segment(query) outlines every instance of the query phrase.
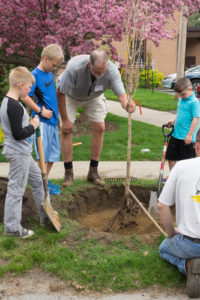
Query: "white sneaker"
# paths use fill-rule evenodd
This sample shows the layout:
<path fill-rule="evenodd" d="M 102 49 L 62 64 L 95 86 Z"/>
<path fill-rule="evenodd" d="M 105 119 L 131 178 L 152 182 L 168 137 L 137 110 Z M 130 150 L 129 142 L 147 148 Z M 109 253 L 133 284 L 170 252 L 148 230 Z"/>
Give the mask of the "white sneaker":
<path fill-rule="evenodd" d="M 34 236 L 34 232 L 31 230 L 26 229 L 22 227 L 19 231 L 13 232 L 6 231 L 4 232 L 4 236 L 11 236 L 21 238 L 27 238 L 32 236 L 33 234 Z"/>

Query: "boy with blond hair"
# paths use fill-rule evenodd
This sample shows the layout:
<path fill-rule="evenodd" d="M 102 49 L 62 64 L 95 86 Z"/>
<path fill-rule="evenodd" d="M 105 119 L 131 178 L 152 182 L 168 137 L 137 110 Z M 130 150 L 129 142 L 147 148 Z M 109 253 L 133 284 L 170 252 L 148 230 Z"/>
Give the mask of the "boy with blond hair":
<path fill-rule="evenodd" d="M 171 137 L 169 143 L 166 154 L 166 158 L 168 161 L 170 171 L 177 161 L 181 160 L 195 157 L 194 144 L 197 132 L 199 125 L 200 109 L 200 105 L 198 100 L 192 90 L 192 86 L 191 81 L 187 78 L 183 77 L 177 81 L 174 89 L 177 93 L 179 97 L 178 102 L 177 114 L 175 118 L 167 123 L 170 124 L 174 124 L 174 129 Z"/>
<path fill-rule="evenodd" d="M 27 97 L 23 99 L 26 104 L 33 109 L 33 116 L 39 115 L 40 121 L 40 127 L 43 146 L 44 152 L 44 157 L 46 165 L 47 178 L 52 167 L 53 163 L 59 161 L 60 157 L 60 147 L 58 127 L 58 107 L 54 77 L 52 73 L 64 60 L 64 56 L 62 50 L 60 46 L 56 44 L 50 44 L 43 49 L 41 55 L 41 59 L 39 64 L 32 72 L 35 78 L 35 84 L 32 86 L 31 91 Z M 34 139 L 34 143 L 37 160 L 39 157 L 36 144 L 36 139 Z M 46 109 L 49 113 L 48 117 L 43 116 L 43 110 Z M 49 186 L 50 193 L 57 193 L 60 191 L 52 190 L 52 186 Z M 35 96 L 37 104 L 34 103 L 30 97 L 32 97 Z"/>
<path fill-rule="evenodd" d="M 21 226 L 22 206 L 22 199 L 28 182 L 31 186 L 33 197 L 37 207 L 40 218 L 41 225 L 44 223 L 47 217 L 41 206 L 41 203 L 44 197 L 44 192 L 41 171 L 31 156 L 32 150 L 32 136 L 39 125 L 39 119 L 36 115 L 32 120 L 29 121 L 29 115 L 19 100 L 22 97 L 26 97 L 35 81 L 34 76 L 24 67 L 17 67 L 10 72 L 9 79 L 9 90 L 2 102 L 0 110 L 0 119 L 3 132 L 5 136 L 5 140 L 3 148 L 3 153 L 8 160 L 10 165 L 9 178 L 5 202 L 4 215 L 4 222 L 5 226 L 4 231 L 5 236 L 13 236 L 21 238 L 26 238 L 32 236 L 34 232 Z"/>

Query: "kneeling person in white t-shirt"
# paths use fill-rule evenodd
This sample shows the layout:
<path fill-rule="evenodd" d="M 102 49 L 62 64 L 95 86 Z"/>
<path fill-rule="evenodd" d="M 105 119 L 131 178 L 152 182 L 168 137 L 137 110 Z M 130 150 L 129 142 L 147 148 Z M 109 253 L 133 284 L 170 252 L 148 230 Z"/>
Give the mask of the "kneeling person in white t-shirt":
<path fill-rule="evenodd" d="M 195 148 L 196 158 L 179 161 L 172 170 L 160 196 L 158 206 L 161 220 L 167 233 L 167 238 L 160 244 L 159 253 L 162 258 L 172 264 L 178 267 L 179 271 L 187 275 L 187 292 L 190 297 L 200 297 L 200 130 L 199 130 L 196 137 Z M 174 228 L 170 206 L 175 204 L 176 208 L 176 220 L 177 228 Z"/>

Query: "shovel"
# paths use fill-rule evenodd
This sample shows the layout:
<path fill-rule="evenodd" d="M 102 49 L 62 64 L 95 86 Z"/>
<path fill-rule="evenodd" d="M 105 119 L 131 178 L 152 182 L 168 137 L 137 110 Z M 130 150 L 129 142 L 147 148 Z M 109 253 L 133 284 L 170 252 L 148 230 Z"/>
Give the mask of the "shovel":
<path fill-rule="evenodd" d="M 61 230 L 61 223 L 58 214 L 53 208 L 51 204 L 48 199 L 48 188 L 46 174 L 46 168 L 44 158 L 42 142 L 40 131 L 40 130 L 39 126 L 36 131 L 37 149 L 38 147 L 39 158 L 42 175 L 43 184 L 44 188 L 45 195 L 43 200 L 41 204 L 45 212 L 52 224 L 59 233 Z"/>
<path fill-rule="evenodd" d="M 167 148 L 168 140 L 171 135 L 173 131 L 174 125 L 168 124 L 164 124 L 162 127 L 162 133 L 165 139 L 164 140 L 163 154 L 160 168 L 158 186 L 157 191 L 151 191 L 149 204 L 148 211 L 152 216 L 157 216 L 159 215 L 158 206 L 158 199 L 160 195 L 162 187 L 162 184 L 165 183 L 166 179 L 163 179 L 164 168 L 165 162 L 166 152 Z M 171 131 L 169 132 L 165 132 L 165 128 L 171 128 Z"/>

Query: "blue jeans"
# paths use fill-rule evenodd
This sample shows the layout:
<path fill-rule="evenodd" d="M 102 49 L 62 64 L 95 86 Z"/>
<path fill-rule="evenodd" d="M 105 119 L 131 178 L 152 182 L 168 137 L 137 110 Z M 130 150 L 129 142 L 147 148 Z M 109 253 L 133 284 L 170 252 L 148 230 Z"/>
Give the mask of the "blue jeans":
<path fill-rule="evenodd" d="M 186 269 L 185 265 L 186 259 L 188 259 L 200 257 L 200 244 L 192 241 L 186 238 L 181 234 L 177 234 L 172 238 L 166 238 L 161 244 L 159 248 L 159 253 L 161 257 L 162 258 L 172 264 L 178 267 L 179 271 L 183 273 L 184 274 L 186 274 Z"/>

